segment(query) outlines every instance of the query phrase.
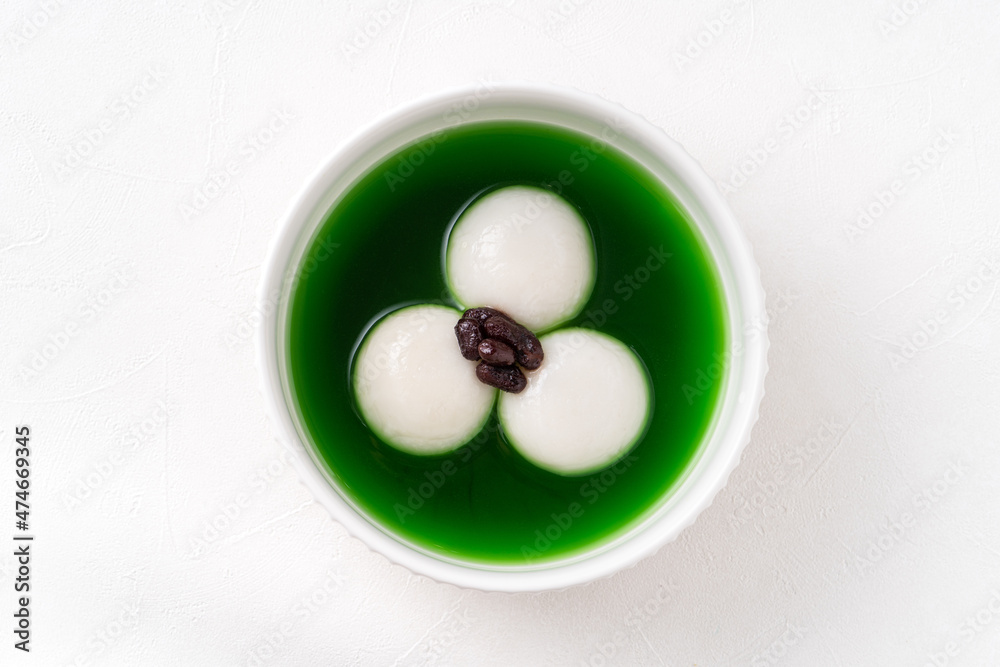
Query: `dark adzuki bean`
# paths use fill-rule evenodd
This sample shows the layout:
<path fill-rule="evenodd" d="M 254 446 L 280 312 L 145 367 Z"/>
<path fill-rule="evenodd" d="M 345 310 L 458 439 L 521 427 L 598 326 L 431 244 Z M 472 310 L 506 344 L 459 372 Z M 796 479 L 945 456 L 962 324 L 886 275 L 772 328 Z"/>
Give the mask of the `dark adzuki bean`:
<path fill-rule="evenodd" d="M 483 330 L 487 337 L 497 339 L 515 348 L 521 336 L 520 327 L 508 319 L 498 316 L 491 316 L 484 321 L 483 326 Z"/>
<path fill-rule="evenodd" d="M 497 316 L 514 323 L 514 320 L 504 313 L 496 309 L 487 307 L 479 307 L 466 310 L 462 317 L 475 320 L 482 326 L 489 317 Z"/>
<path fill-rule="evenodd" d="M 535 335 L 524 327 L 511 320 L 498 316 L 491 316 L 484 321 L 483 329 L 488 337 L 498 339 L 510 345 L 516 351 L 516 359 L 526 370 L 536 370 L 540 365 L 543 358 L 542 348 L 539 341 Z"/>
<path fill-rule="evenodd" d="M 515 364 L 515 352 L 510 346 L 503 342 L 492 338 L 487 338 L 480 342 L 478 348 L 479 357 L 486 363 L 495 366 L 508 366 Z"/>
<path fill-rule="evenodd" d="M 515 350 L 517 362 L 527 370 L 535 370 L 541 365 L 543 358 L 543 351 L 540 342 L 537 337 L 529 331 L 526 330 L 526 335 L 523 336 Z"/>
<path fill-rule="evenodd" d="M 488 385 L 510 393 L 520 393 L 526 387 L 527 379 L 517 366 L 493 366 L 481 361 L 475 370 L 479 380 Z"/>
<path fill-rule="evenodd" d="M 482 340 L 482 332 L 479 323 L 473 319 L 463 318 L 458 321 L 455 327 L 455 332 L 462 356 L 466 359 L 472 361 L 479 360 L 480 356 L 478 348 Z"/>

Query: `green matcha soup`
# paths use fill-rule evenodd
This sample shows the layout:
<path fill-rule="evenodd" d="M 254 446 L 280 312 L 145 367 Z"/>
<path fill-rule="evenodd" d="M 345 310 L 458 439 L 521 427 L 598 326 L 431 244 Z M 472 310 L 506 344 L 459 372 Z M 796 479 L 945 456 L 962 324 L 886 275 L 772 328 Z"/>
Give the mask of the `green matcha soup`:
<path fill-rule="evenodd" d="M 489 565 L 522 565 L 564 558 L 615 539 L 657 508 L 686 474 L 712 421 L 722 382 L 698 394 L 682 389 L 713 364 L 728 344 L 724 299 L 717 271 L 698 231 L 667 188 L 634 160 L 592 138 L 553 126 L 513 121 L 459 125 L 391 155 L 356 182 L 329 212 L 310 243 L 289 307 L 287 359 L 293 403 L 312 447 L 348 501 L 383 529 L 438 557 Z M 482 430 L 469 443 L 449 453 L 435 456 L 410 455 L 379 440 L 363 423 L 352 395 L 352 359 L 365 332 L 384 313 L 409 304 L 442 304 L 462 310 L 448 290 L 441 256 L 449 229 L 462 211 L 481 194 L 510 185 L 540 186 L 559 195 L 579 211 L 594 237 L 596 276 L 593 292 L 580 314 L 560 327 L 588 327 L 618 339 L 642 360 L 652 384 L 649 421 L 644 434 L 627 456 L 605 469 L 580 476 L 564 476 L 535 467 L 509 445 L 493 411 Z"/>

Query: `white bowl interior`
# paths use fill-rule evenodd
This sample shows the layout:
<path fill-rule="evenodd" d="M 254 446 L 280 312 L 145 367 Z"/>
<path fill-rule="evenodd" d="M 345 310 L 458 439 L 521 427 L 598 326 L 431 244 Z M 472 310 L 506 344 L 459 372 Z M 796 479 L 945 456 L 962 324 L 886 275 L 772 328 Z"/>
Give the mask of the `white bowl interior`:
<path fill-rule="evenodd" d="M 764 294 L 749 243 L 715 185 L 684 149 L 647 121 L 615 104 L 580 92 L 542 84 L 480 84 L 423 99 L 389 114 L 360 131 L 323 166 L 299 196 L 271 250 L 259 296 L 265 316 L 258 329 L 257 341 L 264 393 L 279 436 L 291 453 L 300 477 L 336 520 L 373 550 L 419 574 L 463 587 L 514 592 L 563 588 L 606 576 L 637 562 L 677 536 L 708 505 L 727 480 L 749 438 L 763 393 L 767 346 Z M 605 140 L 647 168 L 664 182 L 688 213 L 716 264 L 725 296 L 731 348 L 725 359 L 722 391 L 712 423 L 685 476 L 655 510 L 621 537 L 586 553 L 544 563 L 504 566 L 470 563 L 438 556 L 387 531 L 337 490 L 335 481 L 309 443 L 309 437 L 295 415 L 284 354 L 289 295 L 298 277 L 302 259 L 326 214 L 354 182 L 381 160 L 407 145 L 459 123 L 512 119 L 552 124 Z"/>

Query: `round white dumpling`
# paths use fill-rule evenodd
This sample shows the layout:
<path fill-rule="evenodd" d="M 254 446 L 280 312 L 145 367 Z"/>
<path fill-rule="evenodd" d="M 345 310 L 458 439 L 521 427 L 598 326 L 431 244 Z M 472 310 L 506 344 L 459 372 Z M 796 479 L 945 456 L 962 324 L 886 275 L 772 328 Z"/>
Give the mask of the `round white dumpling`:
<path fill-rule="evenodd" d="M 449 235 L 446 254 L 446 271 L 451 290 L 460 303 L 468 307 L 489 306 L 505 312 L 518 322 L 534 331 L 543 330 L 570 319 L 578 313 L 592 293 L 595 275 L 593 241 L 588 227 L 575 208 L 559 196 L 537 187 L 511 186 L 491 192 L 471 204 L 461 215 Z"/>
<path fill-rule="evenodd" d="M 354 390 L 357 404 L 366 423 L 385 442 L 399 449 L 413 454 L 428 455 L 447 452 L 469 441 L 481 430 L 493 406 L 496 390 L 478 381 L 474 363 L 462 358 L 453 328 L 462 313 L 442 306 L 420 305 L 398 310 L 381 319 L 367 334 L 356 356 L 353 374 Z"/>
<path fill-rule="evenodd" d="M 620 458 L 637 442 L 644 430 L 649 416 L 650 387 L 645 369 L 632 351 L 616 339 L 585 329 L 563 329 L 540 338 L 546 358 L 539 369 L 528 374 L 527 388 L 519 394 L 502 393 L 499 405 L 499 416 L 509 442 L 526 458 L 540 467 L 565 475 L 584 474 L 610 465 Z"/>

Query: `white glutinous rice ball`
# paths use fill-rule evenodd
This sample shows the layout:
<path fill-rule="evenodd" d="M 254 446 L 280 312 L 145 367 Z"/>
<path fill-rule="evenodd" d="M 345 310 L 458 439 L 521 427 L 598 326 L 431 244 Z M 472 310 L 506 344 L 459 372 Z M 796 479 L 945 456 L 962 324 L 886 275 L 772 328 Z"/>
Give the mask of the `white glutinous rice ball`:
<path fill-rule="evenodd" d="M 400 309 L 382 318 L 367 333 L 355 358 L 353 381 L 356 402 L 366 423 L 383 441 L 399 449 L 413 454 L 428 455 L 447 452 L 469 441 L 481 430 L 491 411 L 497 391 L 477 380 L 474 363 L 463 358 L 457 344 L 454 328 L 462 313 L 450 308 L 432 305 L 420 305 Z"/>
<path fill-rule="evenodd" d="M 577 475 L 595 471 L 613 463 L 626 454 L 643 434 L 650 412 L 650 384 L 644 367 L 632 351 L 616 339 L 585 329 L 563 329 L 540 338 L 546 359 L 538 370 L 530 373 L 526 389 L 518 394 L 501 393 L 499 417 L 508 440 L 524 457 L 538 466 L 563 475 Z"/>
<path fill-rule="evenodd" d="M 475 201 L 463 212 L 451 231 L 447 242 L 446 267 L 448 282 L 456 298 L 467 307 L 489 306 L 505 312 L 518 322 L 534 331 L 544 330 L 571 318 L 579 312 L 592 293 L 595 276 L 595 265 L 593 241 L 589 228 L 576 209 L 560 197 L 544 189 L 526 186 L 509 186 L 489 193 Z"/>

